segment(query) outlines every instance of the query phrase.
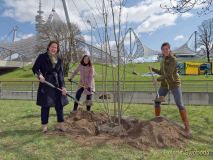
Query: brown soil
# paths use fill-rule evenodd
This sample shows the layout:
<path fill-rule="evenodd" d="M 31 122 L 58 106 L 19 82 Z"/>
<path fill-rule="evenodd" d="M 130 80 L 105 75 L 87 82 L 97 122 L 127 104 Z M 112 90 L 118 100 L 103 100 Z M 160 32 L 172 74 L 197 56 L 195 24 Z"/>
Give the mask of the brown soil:
<path fill-rule="evenodd" d="M 65 132 L 55 131 L 46 133 L 52 135 L 58 134 L 71 137 L 72 139 L 82 146 L 89 145 L 115 144 L 128 144 L 139 149 L 143 150 L 147 150 L 151 148 L 165 148 L 169 147 L 180 148 L 184 148 L 187 142 L 187 137 L 185 133 L 183 128 L 176 123 L 169 120 L 164 117 L 157 117 L 150 120 L 142 121 L 137 119 L 131 118 L 126 117 L 121 120 L 121 126 L 110 122 L 108 116 L 105 114 L 84 111 L 80 108 L 76 114 L 70 114 L 68 118 L 65 121 Z"/>

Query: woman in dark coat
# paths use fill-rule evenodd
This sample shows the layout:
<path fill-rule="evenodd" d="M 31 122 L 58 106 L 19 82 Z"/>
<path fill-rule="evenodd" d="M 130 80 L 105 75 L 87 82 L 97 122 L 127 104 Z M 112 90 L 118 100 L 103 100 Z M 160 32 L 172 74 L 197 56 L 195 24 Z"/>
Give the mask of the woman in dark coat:
<path fill-rule="evenodd" d="M 65 87 L 64 78 L 62 59 L 58 58 L 59 48 L 59 43 L 56 41 L 51 41 L 48 45 L 46 53 L 40 54 L 36 60 L 32 69 L 33 73 L 36 75 L 40 82 L 39 85 L 37 96 L 37 100 L 36 104 L 40 106 L 41 106 L 41 115 L 42 131 L 45 132 L 47 131 L 47 127 L 49 116 L 50 107 L 55 107 L 56 112 L 58 124 L 57 129 L 64 131 L 64 126 L 63 121 L 64 123 L 63 107 L 68 104 L 68 101 L 66 95 L 67 92 Z M 57 87 L 62 89 L 64 91 L 62 92 L 57 90 L 45 84 L 44 81 L 47 81 Z"/>

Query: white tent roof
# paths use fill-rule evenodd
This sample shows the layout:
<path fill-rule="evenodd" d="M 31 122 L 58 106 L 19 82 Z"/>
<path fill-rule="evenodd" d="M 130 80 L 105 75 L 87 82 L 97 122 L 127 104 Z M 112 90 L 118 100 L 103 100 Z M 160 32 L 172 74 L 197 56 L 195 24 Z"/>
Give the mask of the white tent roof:
<path fill-rule="evenodd" d="M 196 55 L 196 54 L 193 50 L 189 48 L 187 44 L 185 44 L 180 47 L 172 51 L 173 53 L 179 55 L 177 54 L 188 55 Z"/>
<path fill-rule="evenodd" d="M 144 57 L 155 56 L 155 55 L 159 55 L 160 53 L 161 52 L 157 51 L 151 49 L 145 45 L 143 43 L 144 53 Z"/>

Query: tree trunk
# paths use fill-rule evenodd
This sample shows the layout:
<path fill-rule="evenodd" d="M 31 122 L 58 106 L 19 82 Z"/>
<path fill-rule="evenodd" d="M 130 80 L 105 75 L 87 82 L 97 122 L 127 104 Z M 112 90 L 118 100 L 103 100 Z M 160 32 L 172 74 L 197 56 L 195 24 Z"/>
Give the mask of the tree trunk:
<path fill-rule="evenodd" d="M 211 51 L 207 50 L 207 58 L 209 64 L 210 62 L 210 52 Z"/>

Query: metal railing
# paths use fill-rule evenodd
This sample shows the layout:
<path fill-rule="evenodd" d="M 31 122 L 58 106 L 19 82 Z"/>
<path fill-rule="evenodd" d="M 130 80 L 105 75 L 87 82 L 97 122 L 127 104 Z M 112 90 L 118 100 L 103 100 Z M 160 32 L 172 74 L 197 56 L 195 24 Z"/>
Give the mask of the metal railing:
<path fill-rule="evenodd" d="M 39 82 L 37 81 L 0 81 L 0 98 L 5 96 L 6 93 L 11 92 L 15 93 L 22 92 L 30 93 L 31 91 L 31 96 L 33 100 L 36 95 L 36 93 L 38 88 Z M 213 92 L 213 81 L 206 80 L 201 81 L 191 80 L 184 80 L 186 81 L 182 81 L 181 87 L 183 92 L 204 92 L 208 93 L 209 92 Z M 124 81 L 126 82 L 121 82 L 121 91 L 130 92 L 154 92 L 154 88 L 152 82 L 148 81 Z M 112 81 L 107 81 L 106 83 L 102 81 L 97 81 L 95 82 L 96 86 L 96 91 L 97 91 L 101 92 L 105 90 L 104 88 L 106 88 L 108 92 L 116 91 L 117 83 Z M 66 88 L 71 92 L 75 92 L 78 86 L 74 83 L 69 83 L 71 82 L 66 81 Z"/>
<path fill-rule="evenodd" d="M 196 105 L 212 105 L 213 101 L 211 97 L 213 96 L 213 81 L 196 81 L 188 80 L 186 81 L 182 81 L 183 98 L 185 104 Z M 39 83 L 38 81 L 0 81 L 0 99 L 12 99 L 31 100 L 35 100 L 37 96 L 37 91 Z M 122 86 L 121 87 L 121 96 L 124 101 L 128 103 L 131 99 L 135 103 L 153 103 L 153 99 L 154 99 L 156 95 L 152 82 L 148 81 L 125 81 L 125 83 L 121 82 Z M 105 93 L 104 88 L 107 88 L 107 92 L 113 95 L 113 98 L 109 101 L 116 101 L 117 97 L 116 91 L 116 87 L 117 83 L 110 81 L 104 82 L 100 81 L 96 81 L 96 93 L 93 95 L 97 102 L 103 102 L 98 98 Z M 74 95 L 78 87 L 75 83 L 66 82 L 66 87 L 69 92 Z M 169 105 L 169 103 L 174 104 L 173 96 L 169 93 L 166 97 L 166 101 Z"/>

